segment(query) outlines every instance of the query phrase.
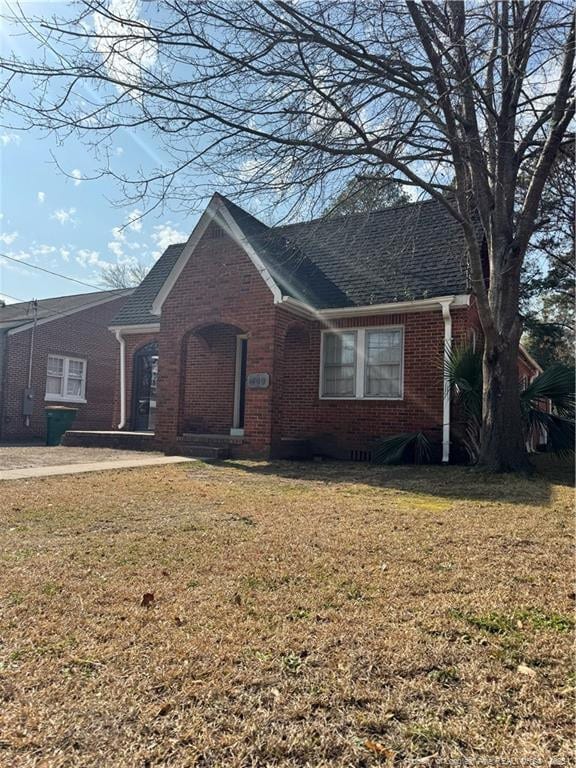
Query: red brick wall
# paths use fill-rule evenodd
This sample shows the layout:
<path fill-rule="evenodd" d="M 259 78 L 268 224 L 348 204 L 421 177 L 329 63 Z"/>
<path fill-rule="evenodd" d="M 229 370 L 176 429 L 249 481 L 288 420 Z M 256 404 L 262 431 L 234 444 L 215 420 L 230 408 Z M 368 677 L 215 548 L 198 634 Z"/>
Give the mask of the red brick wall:
<path fill-rule="evenodd" d="M 320 444 L 333 446 L 336 453 L 344 454 L 351 448 L 365 449 L 372 439 L 401 432 L 438 428 L 442 423 L 443 394 L 442 357 L 444 341 L 444 323 L 440 309 L 418 313 L 350 318 L 333 321 L 333 328 L 349 328 L 400 325 L 404 326 L 404 392 L 402 400 L 324 400 L 319 397 L 321 323 L 299 320 L 278 309 L 277 338 L 283 363 L 282 396 L 278 400 L 278 415 L 275 421 L 275 438 L 316 438 Z M 452 309 L 454 339 L 459 340 L 466 336 L 469 328 L 469 309 Z"/>
<path fill-rule="evenodd" d="M 214 225 L 210 225 L 166 300 L 162 309 L 159 351 L 159 394 L 156 427 L 156 436 L 161 446 L 173 447 L 187 420 L 204 415 L 193 411 L 203 409 L 213 419 L 217 411 L 222 413 L 222 420 L 212 422 L 215 430 L 223 429 L 230 419 L 230 368 L 227 361 L 224 366 L 206 368 L 206 358 L 201 359 L 195 342 L 190 342 L 192 331 L 206 333 L 209 326 L 234 326 L 235 332 L 248 334 L 247 373 L 270 373 L 272 386 L 267 389 L 248 389 L 246 393 L 246 441 L 242 450 L 252 455 L 266 454 L 269 449 L 272 425 L 272 395 L 275 378 L 274 335 L 275 313 L 272 294 L 242 248 Z M 193 355 L 187 360 L 188 345 L 194 344 Z"/>
<path fill-rule="evenodd" d="M 22 410 L 23 391 L 27 385 L 31 330 L 6 336 L 2 389 L 0 395 L 0 439 L 5 440 L 25 440 L 45 437 L 45 420 L 44 409 L 46 405 L 67 405 L 67 402 L 45 401 L 45 391 L 48 354 L 55 354 L 87 359 L 86 404 L 68 403 L 79 411 L 73 428 L 102 430 L 111 428 L 115 390 L 115 371 L 118 343 L 108 327 L 127 299 L 122 297 L 92 308 L 36 326 L 32 373 L 32 382 L 35 392 L 34 407 L 30 425 L 26 428 Z"/>

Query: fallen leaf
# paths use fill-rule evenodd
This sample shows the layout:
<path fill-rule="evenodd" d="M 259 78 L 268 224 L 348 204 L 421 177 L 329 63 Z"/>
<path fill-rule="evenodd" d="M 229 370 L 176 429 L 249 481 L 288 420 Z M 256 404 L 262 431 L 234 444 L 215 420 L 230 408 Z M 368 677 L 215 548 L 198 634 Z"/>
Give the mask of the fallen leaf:
<path fill-rule="evenodd" d="M 396 753 L 392 750 L 377 742 L 370 740 L 366 740 L 364 743 L 364 747 L 368 750 L 375 754 L 384 756 L 391 760 L 395 757 Z"/>
<path fill-rule="evenodd" d="M 520 664 L 517 668 L 517 672 L 524 675 L 532 677 L 536 677 L 536 671 L 526 665 L 522 664 Z"/>
<path fill-rule="evenodd" d="M 147 592 L 143 594 L 141 602 L 141 607 L 150 607 L 154 602 L 154 594 L 150 592 Z"/>

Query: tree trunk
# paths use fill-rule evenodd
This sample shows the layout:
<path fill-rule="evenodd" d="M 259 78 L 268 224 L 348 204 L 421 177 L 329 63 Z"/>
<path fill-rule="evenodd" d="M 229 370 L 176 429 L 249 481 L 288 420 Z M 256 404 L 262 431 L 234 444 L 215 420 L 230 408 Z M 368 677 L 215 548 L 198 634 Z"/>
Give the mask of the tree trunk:
<path fill-rule="evenodd" d="M 528 458 L 519 395 L 518 356 L 518 337 L 512 334 L 512 338 L 490 344 L 486 339 L 483 360 L 483 416 L 480 453 L 478 467 L 493 472 L 530 472 L 532 468 Z"/>

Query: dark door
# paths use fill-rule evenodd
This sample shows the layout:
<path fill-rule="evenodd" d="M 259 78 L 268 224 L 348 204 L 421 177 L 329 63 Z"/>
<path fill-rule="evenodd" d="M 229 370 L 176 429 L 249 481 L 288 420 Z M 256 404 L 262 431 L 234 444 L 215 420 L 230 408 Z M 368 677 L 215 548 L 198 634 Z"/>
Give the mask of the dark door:
<path fill-rule="evenodd" d="M 244 429 L 245 411 L 246 379 L 247 355 L 247 339 L 241 339 L 241 347 L 240 376 L 238 410 L 238 423 L 237 427 L 240 429 Z"/>
<path fill-rule="evenodd" d="M 158 369 L 158 351 L 156 343 L 151 343 L 136 352 L 134 360 L 133 407 L 133 430 L 138 431 L 153 431 L 155 424 L 156 400 Z"/>

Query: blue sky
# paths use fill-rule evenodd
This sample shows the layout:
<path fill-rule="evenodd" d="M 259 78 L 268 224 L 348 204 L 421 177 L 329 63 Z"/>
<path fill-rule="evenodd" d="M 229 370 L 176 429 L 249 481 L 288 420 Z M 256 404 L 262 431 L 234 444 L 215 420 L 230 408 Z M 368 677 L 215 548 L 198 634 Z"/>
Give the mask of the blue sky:
<path fill-rule="evenodd" d="M 91 175 L 97 166 L 86 147 L 74 138 L 67 139 L 65 146 L 57 146 L 54 139 L 30 132 L 19 132 L 1 129 L 0 134 L 0 253 L 19 259 L 22 263 L 16 264 L 0 257 L 0 294 L 24 300 L 82 292 L 89 288 L 30 269 L 24 264 L 35 264 L 98 286 L 102 266 L 120 260 L 133 258 L 150 266 L 169 243 L 180 241 L 190 233 L 198 214 L 151 214 L 140 220 L 142 207 L 134 204 L 120 208 L 116 206 L 120 191 L 111 178 L 81 180 Z M 134 171 L 141 163 L 143 150 L 126 132 L 113 148 L 111 162 L 120 170 Z M 69 178 L 58 169 L 50 152 L 67 174 L 76 175 L 77 179 Z"/>
<path fill-rule="evenodd" d="M 139 220 L 144 205 L 136 203 L 119 207 L 121 191 L 111 177 L 89 180 L 102 164 L 85 144 L 75 137 L 66 138 L 61 144 L 43 131 L 17 131 L 12 128 L 0 128 L 0 253 L 20 260 L 20 265 L 0 257 L 0 298 L 25 300 L 90 291 L 89 287 L 45 274 L 25 265 L 34 264 L 100 287 L 100 273 L 103 266 L 121 260 L 135 259 L 150 266 L 169 243 L 181 241 L 189 235 L 199 215 L 196 210 L 187 214 L 168 212 L 150 214 Z M 143 131 L 139 132 L 118 132 L 110 149 L 110 163 L 113 170 L 134 175 L 139 167 L 153 167 L 162 162 L 162 155 Z M 21 53 L 33 45 L 26 38 L 13 36 L 5 26 L 0 39 L 1 45 Z M 65 8 L 63 3 L 53 3 L 50 10 Z"/>

